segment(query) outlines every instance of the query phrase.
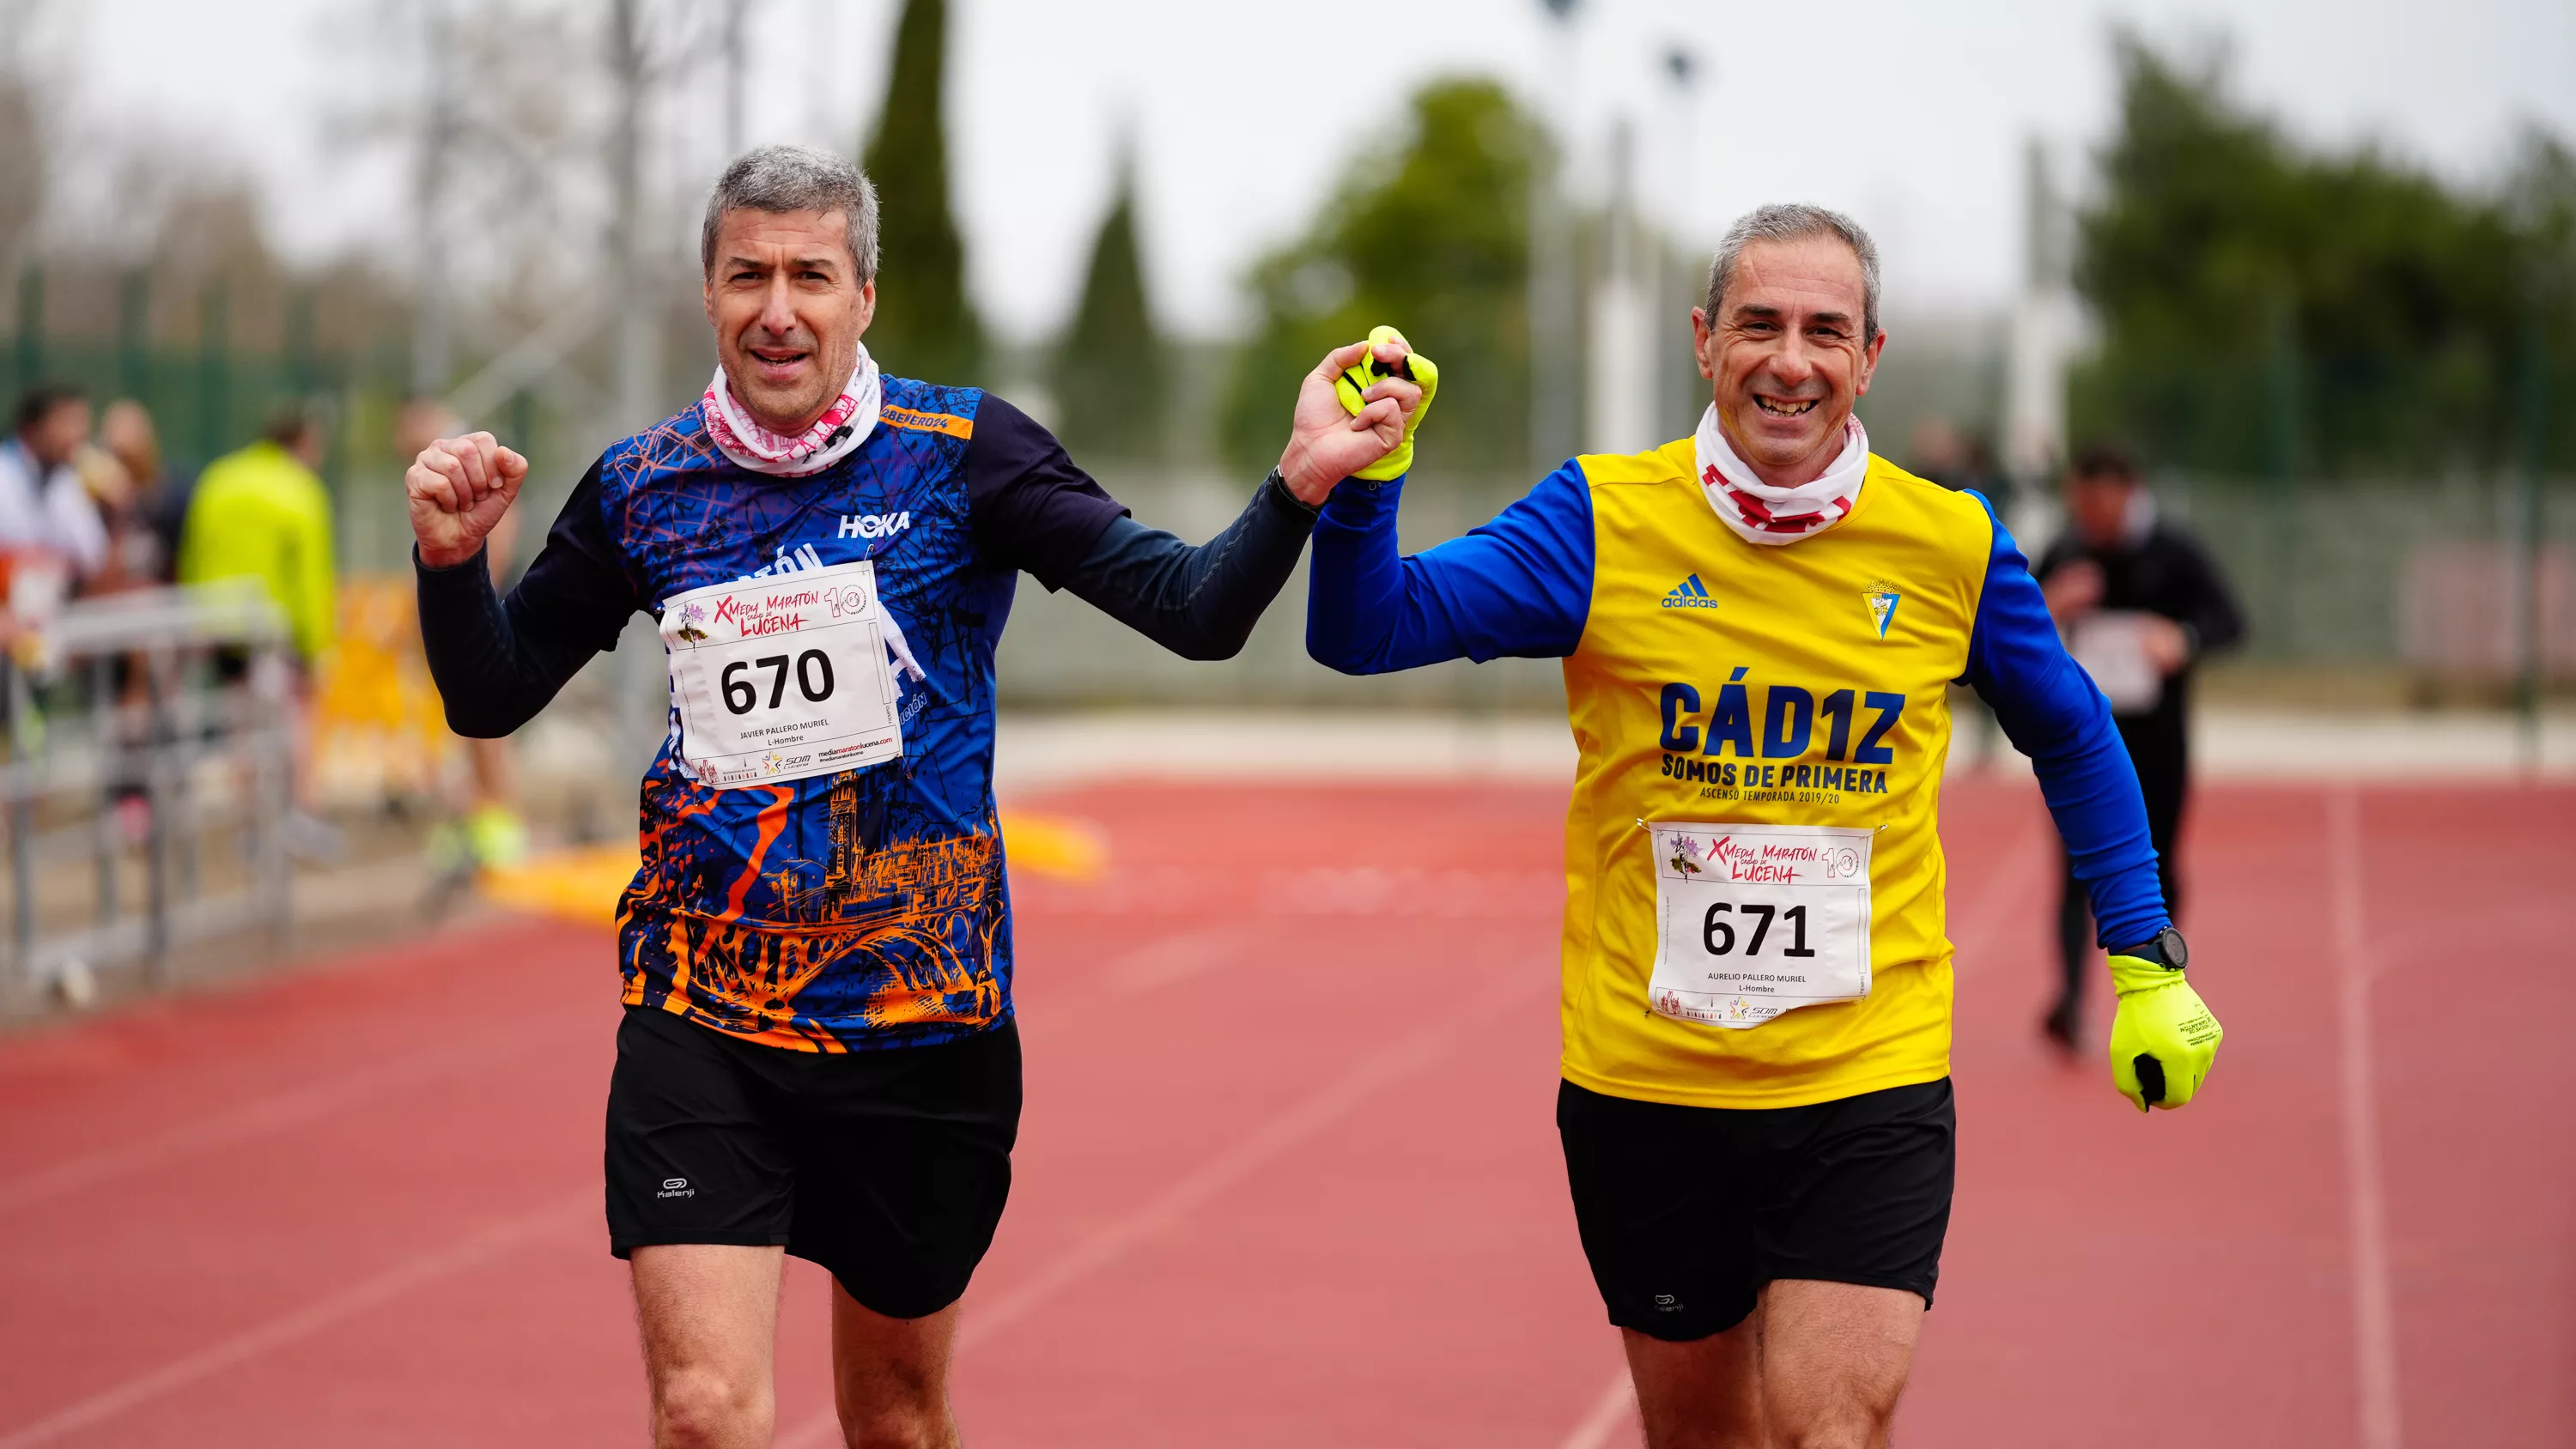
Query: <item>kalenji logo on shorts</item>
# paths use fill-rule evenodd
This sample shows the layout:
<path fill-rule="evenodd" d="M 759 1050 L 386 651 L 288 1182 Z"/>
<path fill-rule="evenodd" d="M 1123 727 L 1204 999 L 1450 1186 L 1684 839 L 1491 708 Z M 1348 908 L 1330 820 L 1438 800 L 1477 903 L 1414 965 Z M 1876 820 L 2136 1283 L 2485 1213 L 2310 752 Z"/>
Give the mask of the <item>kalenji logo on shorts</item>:
<path fill-rule="evenodd" d="M 687 1179 L 680 1177 L 664 1179 L 660 1190 L 656 1195 L 657 1199 L 666 1199 L 678 1197 L 694 1197 L 696 1191 L 690 1187 Z"/>
<path fill-rule="evenodd" d="M 1691 573 L 1662 599 L 1661 607 L 1668 609 L 1716 609 L 1720 605 L 1710 595 L 1696 573 Z"/>
<path fill-rule="evenodd" d="M 912 525 L 909 509 L 898 512 L 874 515 L 841 515 L 836 536 L 875 539 L 906 530 Z"/>

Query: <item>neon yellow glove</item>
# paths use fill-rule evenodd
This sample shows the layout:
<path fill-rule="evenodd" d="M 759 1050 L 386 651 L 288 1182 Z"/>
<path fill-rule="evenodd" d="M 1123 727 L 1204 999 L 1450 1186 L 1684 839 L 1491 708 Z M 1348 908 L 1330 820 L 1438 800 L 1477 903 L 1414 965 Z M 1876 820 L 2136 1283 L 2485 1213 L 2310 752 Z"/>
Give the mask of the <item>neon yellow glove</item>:
<path fill-rule="evenodd" d="M 2108 959 L 2118 1002 L 2108 1044 L 2115 1088 L 2145 1112 L 2149 1107 L 2178 1108 L 2189 1103 L 2207 1078 L 2224 1030 L 2179 969 L 2134 956 L 2112 954 Z"/>
<path fill-rule="evenodd" d="M 1419 384 L 1422 394 L 1419 404 L 1405 420 L 1402 442 L 1382 460 L 1350 476 L 1361 480 L 1384 481 L 1408 473 L 1414 457 L 1414 434 L 1430 407 L 1438 387 L 1438 367 L 1428 358 L 1414 351 L 1393 369 L 1376 359 L 1375 346 L 1385 342 L 1406 342 L 1400 333 L 1391 326 L 1380 325 L 1369 332 L 1370 351 L 1335 379 L 1336 394 L 1346 409 L 1355 416 L 1363 410 L 1362 393 L 1386 376 L 1399 376 Z"/>

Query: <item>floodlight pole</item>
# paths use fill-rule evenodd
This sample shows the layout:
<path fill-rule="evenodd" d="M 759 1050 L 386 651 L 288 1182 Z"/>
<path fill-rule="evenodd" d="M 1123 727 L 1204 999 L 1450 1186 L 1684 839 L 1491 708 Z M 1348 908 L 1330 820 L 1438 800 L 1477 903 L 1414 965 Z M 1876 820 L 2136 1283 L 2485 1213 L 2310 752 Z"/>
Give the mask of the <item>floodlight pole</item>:
<path fill-rule="evenodd" d="M 648 80 L 638 0 L 612 0 L 609 29 L 609 68 L 615 86 L 616 104 L 609 154 L 614 234 L 612 252 L 617 285 L 615 294 L 614 427 L 619 433 L 640 429 L 652 421 L 659 390 L 658 309 L 652 305 L 644 253 L 643 116 Z"/>
<path fill-rule="evenodd" d="M 1637 203 L 1636 127 L 1623 116 L 1614 126 L 1610 138 L 1609 188 L 1597 271 L 1592 289 L 1589 405 L 1584 437 L 1587 451 L 1616 454 L 1641 451 L 1654 443 L 1656 376 L 1655 320 L 1645 237 Z"/>
<path fill-rule="evenodd" d="M 616 288 L 607 301 L 614 317 L 611 436 L 641 431 L 652 423 L 660 404 L 660 312 L 646 268 L 643 112 L 651 79 L 639 0 L 612 0 L 608 30 L 608 66 L 614 85 L 615 107 L 608 155 L 612 201 L 612 271 Z M 620 744 L 630 760 L 651 758 L 666 728 L 669 689 L 664 654 L 652 645 L 649 626 L 630 619 L 618 660 L 618 691 L 624 702 Z"/>
<path fill-rule="evenodd" d="M 1700 62 L 1694 53 L 1678 43 L 1666 49 L 1661 63 L 1671 84 L 1665 93 L 1671 109 L 1664 126 L 1671 174 L 1663 184 L 1667 197 L 1665 246 L 1648 250 L 1658 273 L 1650 288 L 1658 313 L 1654 323 L 1656 415 L 1661 435 L 1669 435 L 1673 427 L 1693 429 L 1705 404 L 1694 364 L 1685 364 L 1668 328 L 1677 328 L 1687 341 L 1686 314 L 1696 300 L 1693 287 L 1685 280 L 1681 306 L 1672 306 L 1671 289 L 1676 276 L 1687 277 L 1698 270 L 1700 235 L 1696 227 L 1697 133 Z M 1695 264 L 1686 270 L 1680 263 L 1683 256 L 1690 256 Z"/>
<path fill-rule="evenodd" d="M 2051 473 L 2064 458 L 2066 369 L 2073 325 L 2069 258 L 2064 213 L 2050 176 L 2046 149 L 2037 137 L 2026 142 L 2024 183 L 2025 263 L 2023 283 L 2011 317 L 2007 348 L 2003 460 L 2018 497 L 2010 524 L 2026 548 L 2041 549 L 2054 529 L 2054 519 L 2041 501 L 2050 488 Z"/>
<path fill-rule="evenodd" d="M 1544 139 L 1533 159 L 1529 195 L 1528 329 L 1530 349 L 1529 462 L 1532 470 L 1549 468 L 1572 452 L 1579 429 L 1579 400 L 1575 386 L 1576 310 L 1573 245 L 1562 181 L 1569 171 L 1580 114 L 1574 98 L 1582 77 L 1574 16 L 1579 0 L 1540 0 L 1548 18 L 1541 42 L 1539 114 L 1543 122 L 1553 112 L 1560 124 L 1554 128 L 1562 144 L 1551 166 Z"/>
<path fill-rule="evenodd" d="M 448 250 L 443 207 L 458 126 L 453 84 L 452 27 L 447 0 L 423 0 L 424 91 L 414 192 L 417 267 L 411 391 L 421 397 L 436 397 L 445 390 L 453 364 Z"/>
<path fill-rule="evenodd" d="M 740 155 L 747 144 L 747 66 L 745 33 L 751 0 L 725 0 L 721 41 L 725 71 L 725 164 Z"/>

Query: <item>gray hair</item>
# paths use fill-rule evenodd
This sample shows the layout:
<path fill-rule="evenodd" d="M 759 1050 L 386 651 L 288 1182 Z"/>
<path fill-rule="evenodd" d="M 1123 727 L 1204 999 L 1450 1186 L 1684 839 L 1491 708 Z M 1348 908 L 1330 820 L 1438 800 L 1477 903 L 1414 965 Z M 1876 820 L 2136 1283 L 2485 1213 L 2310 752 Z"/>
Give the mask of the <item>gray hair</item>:
<path fill-rule="evenodd" d="M 1724 235 L 1708 269 L 1704 308 L 1710 327 L 1717 326 L 1719 308 L 1745 246 L 1757 241 L 1784 242 L 1830 236 L 1849 246 L 1860 264 L 1864 285 L 1863 343 L 1879 336 L 1881 275 L 1879 255 L 1873 241 L 1858 224 L 1839 212 L 1806 204 L 1776 203 L 1764 205 L 1738 219 Z"/>
<path fill-rule="evenodd" d="M 800 211 L 840 212 L 846 219 L 848 247 L 856 269 L 856 281 L 863 284 L 874 279 L 878 264 L 878 202 L 873 184 L 858 166 L 838 155 L 815 148 L 780 144 L 757 147 L 734 160 L 723 172 L 709 198 L 702 227 L 702 272 L 711 277 L 722 217 L 735 209 L 787 214 Z"/>

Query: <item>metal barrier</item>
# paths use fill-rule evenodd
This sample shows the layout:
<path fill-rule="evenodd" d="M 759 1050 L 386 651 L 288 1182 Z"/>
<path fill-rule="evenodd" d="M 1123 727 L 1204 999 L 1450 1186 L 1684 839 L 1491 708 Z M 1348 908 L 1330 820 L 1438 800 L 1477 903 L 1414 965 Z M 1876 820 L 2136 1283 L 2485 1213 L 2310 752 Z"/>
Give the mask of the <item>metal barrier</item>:
<path fill-rule="evenodd" d="M 94 966 L 140 961 L 153 985 L 166 981 L 173 947 L 223 933 L 264 926 L 282 946 L 292 916 L 285 832 L 291 808 L 291 719 L 286 621 L 258 586 L 247 583 L 135 591 L 67 605 L 0 662 L 7 762 L 0 769 L 0 815 L 5 815 L 12 975 L 21 991 L 58 985 L 77 999 L 89 990 Z"/>

